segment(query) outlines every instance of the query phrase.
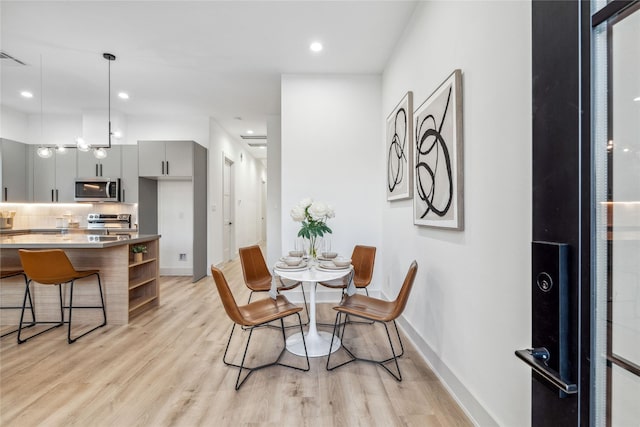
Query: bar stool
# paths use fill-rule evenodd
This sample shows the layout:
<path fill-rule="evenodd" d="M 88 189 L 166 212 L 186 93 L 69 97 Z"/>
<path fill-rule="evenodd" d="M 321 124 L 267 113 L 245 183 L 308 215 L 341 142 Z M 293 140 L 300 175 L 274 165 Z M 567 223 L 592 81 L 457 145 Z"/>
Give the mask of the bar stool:
<path fill-rule="evenodd" d="M 79 271 L 74 268 L 64 251 L 60 249 L 42 250 L 28 250 L 20 249 L 19 254 L 24 272 L 29 277 L 26 286 L 17 338 L 19 344 L 50 330 L 68 323 L 67 342 L 71 344 L 81 337 L 103 326 L 107 323 L 99 270 L 83 270 Z M 59 293 L 61 318 L 59 322 L 48 321 L 34 322 L 35 324 L 44 323 L 55 323 L 55 325 L 24 339 L 21 338 L 26 301 L 30 296 L 30 285 L 32 281 L 44 285 L 53 285 L 58 286 Z M 96 275 L 101 302 L 101 306 L 73 306 L 73 291 L 75 281 L 92 276 Z M 103 314 L 103 322 L 97 326 L 73 338 L 71 336 L 72 313 L 74 308 L 79 309 L 101 309 Z M 69 305 L 65 307 L 62 292 L 62 285 L 66 283 L 70 283 Z M 69 309 L 69 321 L 64 321 L 64 309 Z"/>
<path fill-rule="evenodd" d="M 13 269 L 11 270 L 0 270 L 0 280 L 9 278 L 22 275 L 26 284 L 27 282 L 27 277 L 23 270 L 19 269 Z M 29 306 L 31 313 L 32 318 L 32 322 L 28 326 L 33 326 L 35 321 L 35 314 L 32 300 L 30 292 L 28 292 L 27 297 L 29 301 Z M 1 306 L 0 309 L 22 309 L 22 306 Z M 0 338 L 9 335 L 18 331 L 18 328 L 0 335 Z"/>

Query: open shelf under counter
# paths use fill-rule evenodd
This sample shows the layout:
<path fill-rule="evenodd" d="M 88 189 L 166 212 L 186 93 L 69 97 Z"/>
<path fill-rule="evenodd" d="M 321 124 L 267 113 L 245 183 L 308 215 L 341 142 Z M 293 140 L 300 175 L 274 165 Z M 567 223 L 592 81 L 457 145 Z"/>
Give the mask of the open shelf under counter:
<path fill-rule="evenodd" d="M 129 260 L 129 278 L 128 282 L 129 296 L 129 319 L 151 308 L 159 305 L 159 262 L 158 257 L 159 253 L 158 240 L 154 241 L 144 242 L 146 246 L 146 250 L 141 261 L 134 261 L 132 255 Z M 129 251 L 135 246 L 141 243 L 129 246 Z"/>

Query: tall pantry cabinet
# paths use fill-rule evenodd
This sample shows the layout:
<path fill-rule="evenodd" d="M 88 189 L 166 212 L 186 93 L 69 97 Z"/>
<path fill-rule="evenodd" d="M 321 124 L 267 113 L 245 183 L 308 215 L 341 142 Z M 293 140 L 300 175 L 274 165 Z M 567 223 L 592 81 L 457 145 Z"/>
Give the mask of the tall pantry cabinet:
<path fill-rule="evenodd" d="M 144 234 L 158 234 L 158 181 L 189 181 L 193 197 L 193 229 L 191 230 L 193 238 L 192 255 L 193 283 L 207 275 L 207 168 L 208 150 L 194 141 L 138 141 L 138 152 L 139 194 L 138 211 L 140 227 L 140 232 Z"/>

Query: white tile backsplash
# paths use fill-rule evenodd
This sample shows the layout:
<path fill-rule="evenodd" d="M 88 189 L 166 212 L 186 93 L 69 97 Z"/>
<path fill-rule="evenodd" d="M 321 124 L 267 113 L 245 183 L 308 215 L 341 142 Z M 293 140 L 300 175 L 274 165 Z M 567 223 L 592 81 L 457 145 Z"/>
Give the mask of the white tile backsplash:
<path fill-rule="evenodd" d="M 49 204 L 31 203 L 0 203 L 0 211 L 16 211 L 14 222 L 13 229 L 29 229 L 56 228 L 56 218 L 61 217 L 66 214 L 70 214 L 77 218 L 81 227 L 87 227 L 87 215 L 90 213 L 103 213 L 116 214 L 120 213 L 132 215 L 132 226 L 137 223 L 137 204 L 111 203 L 97 203 L 93 204 L 87 203 L 53 203 Z"/>

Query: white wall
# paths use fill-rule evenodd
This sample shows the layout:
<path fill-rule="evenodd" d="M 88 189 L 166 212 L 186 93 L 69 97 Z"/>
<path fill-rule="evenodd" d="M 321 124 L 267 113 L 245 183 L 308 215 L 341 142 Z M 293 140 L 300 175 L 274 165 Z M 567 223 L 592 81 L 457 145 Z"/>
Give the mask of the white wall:
<path fill-rule="evenodd" d="M 530 346 L 530 295 L 529 291 L 531 223 L 531 75 L 530 2 L 475 2 L 421 2 L 383 77 L 383 114 L 388 115 L 407 90 L 414 92 L 414 108 L 420 105 L 455 68 L 463 71 L 464 171 L 464 231 L 444 231 L 412 225 L 412 201 L 385 203 L 382 265 L 390 284 L 383 289 L 388 297 L 395 296 L 411 259 L 418 259 L 419 269 L 414 289 L 402 324 L 447 386 L 479 425 L 524 426 L 530 424 L 530 370 L 514 357 L 514 350 Z"/>
<path fill-rule="evenodd" d="M 166 117 L 156 116 L 139 116 L 126 116 L 126 133 L 123 137 L 122 144 L 135 144 L 140 140 L 191 140 L 195 141 L 201 145 L 208 147 L 209 135 L 209 119 L 206 117 L 200 117 L 170 116 Z"/>
<path fill-rule="evenodd" d="M 222 191 L 224 158 L 229 158 L 233 163 L 233 171 L 235 193 L 233 202 L 235 211 L 234 226 L 235 237 L 232 258 L 236 257 L 238 248 L 259 243 L 261 239 L 260 219 L 263 215 L 261 199 L 262 195 L 262 181 L 266 179 L 266 171 L 262 163 L 258 161 L 240 144 L 233 139 L 215 120 L 211 118 L 210 122 L 209 153 L 209 252 L 210 264 L 219 264 L 223 261 L 223 242 L 222 238 L 223 226 L 223 195 Z"/>
<path fill-rule="evenodd" d="M 82 129 L 82 115 L 44 114 L 41 122 L 41 116 L 38 114 L 28 116 L 28 128 L 27 139 L 22 141 L 30 144 L 63 145 L 74 145 L 76 142 L 76 138 L 83 136 Z"/>
<path fill-rule="evenodd" d="M 24 142 L 27 138 L 28 124 L 28 116 L 11 108 L 4 106 L 0 106 L 0 137 L 20 142 Z"/>
<path fill-rule="evenodd" d="M 268 150 L 267 177 L 267 254 L 266 254 L 268 265 L 274 265 L 277 260 L 281 257 L 283 252 L 282 247 L 281 235 L 282 231 L 282 219 L 281 196 L 282 192 L 281 177 L 281 128 L 282 130 L 281 116 L 270 116 L 267 120 Z"/>
<path fill-rule="evenodd" d="M 160 180 L 157 184 L 158 188 L 158 233 L 162 236 L 160 240 L 160 275 L 193 275 L 193 189 L 191 181 Z M 181 261 L 178 254 L 186 254 L 186 260 Z"/>
<path fill-rule="evenodd" d="M 380 257 L 384 250 L 382 243 L 382 213 L 384 206 L 384 163 L 380 148 L 382 131 L 381 96 L 381 82 L 379 76 L 361 76 L 343 75 L 331 76 L 301 75 L 283 75 L 282 80 L 281 191 L 282 251 L 291 250 L 300 225 L 289 217 L 290 208 L 306 197 L 326 202 L 334 207 L 336 216 L 326 224 L 334 231 L 331 236 L 333 249 L 350 257 L 355 244 L 377 246 Z M 373 283 L 378 285 L 381 268 L 376 268 Z M 318 301 L 322 300 L 329 291 L 323 289 L 318 291 Z"/>

